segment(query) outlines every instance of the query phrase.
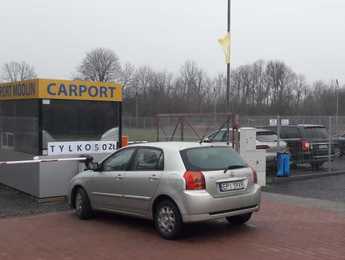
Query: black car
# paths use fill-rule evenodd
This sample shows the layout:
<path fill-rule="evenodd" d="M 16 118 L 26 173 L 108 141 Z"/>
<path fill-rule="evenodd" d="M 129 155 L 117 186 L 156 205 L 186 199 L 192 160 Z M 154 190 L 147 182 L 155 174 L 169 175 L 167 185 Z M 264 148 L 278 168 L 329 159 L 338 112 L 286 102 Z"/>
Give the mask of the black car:
<path fill-rule="evenodd" d="M 281 126 L 280 133 L 280 138 L 286 142 L 288 146 L 291 156 L 291 161 L 295 164 L 303 164 L 308 163 L 315 169 L 321 168 L 322 164 L 328 161 L 329 153 L 329 136 L 325 127 L 321 125 L 292 125 L 290 126 Z M 331 145 L 331 160 L 333 160 L 335 156 L 335 146 L 333 142 Z M 266 128 L 276 132 L 277 134 L 277 127 L 266 127 Z"/>
<path fill-rule="evenodd" d="M 345 134 L 341 134 L 343 135 L 333 137 L 333 140 L 336 145 L 336 150 L 340 157 L 344 156 L 345 154 Z"/>

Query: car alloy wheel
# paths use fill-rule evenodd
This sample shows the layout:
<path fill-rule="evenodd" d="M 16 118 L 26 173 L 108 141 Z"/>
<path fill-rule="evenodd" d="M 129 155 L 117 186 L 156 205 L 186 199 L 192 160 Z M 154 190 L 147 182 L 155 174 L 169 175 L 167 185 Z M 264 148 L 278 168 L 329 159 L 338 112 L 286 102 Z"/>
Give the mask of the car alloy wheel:
<path fill-rule="evenodd" d="M 166 200 L 159 202 L 155 209 L 154 218 L 154 222 L 156 229 L 159 233 L 164 239 L 172 240 L 178 238 L 182 230 L 183 223 L 181 215 L 178 208 L 174 202 L 170 200 Z"/>
<path fill-rule="evenodd" d="M 158 225 L 159 229 L 163 231 L 165 233 L 171 233 L 174 231 L 176 222 L 176 218 L 173 209 L 168 206 L 164 206 L 159 210 L 158 217 Z"/>

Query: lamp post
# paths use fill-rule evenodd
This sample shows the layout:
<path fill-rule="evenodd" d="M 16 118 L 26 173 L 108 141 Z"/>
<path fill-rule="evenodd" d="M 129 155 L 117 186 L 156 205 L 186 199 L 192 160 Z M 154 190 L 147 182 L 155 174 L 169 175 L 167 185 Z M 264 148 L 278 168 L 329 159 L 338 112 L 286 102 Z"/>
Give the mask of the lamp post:
<path fill-rule="evenodd" d="M 230 83 L 231 71 L 230 62 L 231 58 L 229 58 L 229 60 L 227 63 L 227 79 L 226 98 L 226 111 L 228 114 L 231 110 L 230 105 Z M 227 31 L 230 36 L 231 28 L 231 0 L 228 0 L 228 6 L 227 25 Z M 229 146 L 230 142 L 230 127 L 229 116 L 227 119 L 227 143 Z M 229 49 L 231 48 L 229 44 Z M 229 54 L 230 56 L 230 52 L 229 50 Z"/>

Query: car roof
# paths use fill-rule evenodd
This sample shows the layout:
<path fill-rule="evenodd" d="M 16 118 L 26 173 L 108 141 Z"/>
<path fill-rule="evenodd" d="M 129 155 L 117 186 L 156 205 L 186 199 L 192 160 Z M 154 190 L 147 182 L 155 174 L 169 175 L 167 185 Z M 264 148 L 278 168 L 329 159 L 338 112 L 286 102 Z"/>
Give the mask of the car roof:
<path fill-rule="evenodd" d="M 257 128 L 256 131 L 259 132 L 275 132 L 270 129 L 265 129 Z"/>
<path fill-rule="evenodd" d="M 259 128 L 251 127 L 243 127 L 238 129 L 240 133 L 241 128 L 242 129 L 255 129 L 257 133 L 258 132 L 274 132 L 270 129 Z M 224 128 L 219 131 L 226 131 L 226 128 Z M 219 130 L 212 132 L 211 134 L 218 132 Z M 231 131 L 234 129 L 230 128 L 228 129 Z"/>
<path fill-rule="evenodd" d="M 309 124 L 299 124 L 296 126 L 307 128 L 326 128 L 322 125 L 319 125 Z"/>
<path fill-rule="evenodd" d="M 135 144 L 129 146 L 132 147 L 149 147 L 165 149 L 170 150 L 177 150 L 179 151 L 192 148 L 205 147 L 211 147 L 215 145 L 213 145 L 208 143 L 190 142 L 151 142 L 153 143 L 149 143 Z"/>
<path fill-rule="evenodd" d="M 324 128 L 326 127 L 322 125 L 310 124 L 297 124 L 295 125 L 285 125 L 280 127 L 282 128 L 297 127 L 301 127 L 306 128 L 310 127 L 311 128 Z M 277 126 L 264 126 L 266 127 L 261 127 L 267 129 L 277 128 Z"/>

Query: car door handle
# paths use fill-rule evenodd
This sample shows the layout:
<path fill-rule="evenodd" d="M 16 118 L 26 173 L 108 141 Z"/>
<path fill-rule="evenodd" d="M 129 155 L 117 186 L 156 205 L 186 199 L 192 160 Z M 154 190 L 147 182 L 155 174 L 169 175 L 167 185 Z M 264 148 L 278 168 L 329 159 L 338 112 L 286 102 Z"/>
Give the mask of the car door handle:
<path fill-rule="evenodd" d="M 119 181 L 123 179 L 123 175 L 121 174 L 119 174 L 114 178 Z"/>
<path fill-rule="evenodd" d="M 155 181 L 161 179 L 155 175 L 153 175 L 149 177 L 150 182 L 151 181 Z"/>

